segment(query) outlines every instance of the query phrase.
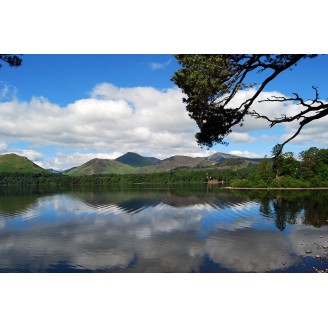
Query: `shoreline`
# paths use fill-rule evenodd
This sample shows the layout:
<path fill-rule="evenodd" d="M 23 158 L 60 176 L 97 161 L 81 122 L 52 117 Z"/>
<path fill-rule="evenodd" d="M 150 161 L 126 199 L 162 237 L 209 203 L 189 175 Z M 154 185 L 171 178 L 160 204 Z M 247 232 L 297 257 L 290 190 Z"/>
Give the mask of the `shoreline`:
<path fill-rule="evenodd" d="M 288 187 L 222 187 L 222 189 L 242 190 L 328 190 L 328 187 Z"/>

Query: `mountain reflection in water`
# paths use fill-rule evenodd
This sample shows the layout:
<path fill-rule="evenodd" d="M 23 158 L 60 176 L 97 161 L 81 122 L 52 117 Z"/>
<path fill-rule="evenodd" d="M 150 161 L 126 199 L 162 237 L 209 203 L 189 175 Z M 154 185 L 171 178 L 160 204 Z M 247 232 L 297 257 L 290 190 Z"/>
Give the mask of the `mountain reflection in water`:
<path fill-rule="evenodd" d="M 198 188 L 185 188 L 98 190 L 57 192 L 45 192 L 38 190 L 17 191 L 9 188 L 0 190 L 0 271 L 15 272 L 266 272 L 314 272 L 312 268 L 327 269 L 328 223 L 328 191 L 285 191 L 267 192 L 252 191 L 244 192 L 202 187 Z M 320 255 L 320 260 L 314 255 Z"/>

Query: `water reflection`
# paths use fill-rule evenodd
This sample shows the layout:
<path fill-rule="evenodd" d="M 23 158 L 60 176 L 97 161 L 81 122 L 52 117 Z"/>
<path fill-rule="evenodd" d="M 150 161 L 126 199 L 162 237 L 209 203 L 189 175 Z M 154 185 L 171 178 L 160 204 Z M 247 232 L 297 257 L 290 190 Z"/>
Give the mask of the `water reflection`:
<path fill-rule="evenodd" d="M 244 191 L 242 195 L 261 204 L 260 211 L 263 215 L 273 218 L 278 229 L 282 231 L 286 228 L 286 224 L 293 224 L 302 223 L 316 227 L 327 226 L 328 224 L 328 208 L 326 205 L 328 202 L 328 192 L 323 190 L 311 191 L 313 190 L 297 191 L 291 191 L 280 191 Z M 240 193 L 240 191 L 235 191 L 235 193 Z"/>
<path fill-rule="evenodd" d="M 327 221 L 327 192 L 316 192 L 314 197 L 308 192 L 281 192 L 271 193 L 226 191 L 218 189 L 210 191 L 203 189 L 188 190 L 182 189 L 132 190 L 106 190 L 74 191 L 44 194 L 39 192 L 1 193 L 0 218 L 0 270 L 12 272 L 86 271 L 107 272 L 207 272 L 212 270 L 222 272 L 311 271 L 314 263 L 306 264 L 306 260 L 311 259 L 316 255 L 321 256 L 316 265 L 325 267 L 328 246 Z"/>

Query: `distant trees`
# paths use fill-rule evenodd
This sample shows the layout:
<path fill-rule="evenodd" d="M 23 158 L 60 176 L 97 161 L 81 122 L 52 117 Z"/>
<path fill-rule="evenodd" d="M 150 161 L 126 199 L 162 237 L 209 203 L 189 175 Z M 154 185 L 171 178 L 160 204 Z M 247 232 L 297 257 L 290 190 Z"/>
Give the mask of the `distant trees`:
<path fill-rule="evenodd" d="M 294 154 L 292 152 L 288 152 L 284 153 L 280 152 L 280 147 L 275 146 L 273 149 L 272 153 L 273 157 L 273 161 L 272 168 L 276 178 L 280 176 L 288 175 L 289 176 L 297 178 L 299 174 L 299 162 L 294 158 Z"/>
<path fill-rule="evenodd" d="M 267 85 L 279 75 L 294 66 L 302 60 L 316 57 L 316 55 L 287 55 L 283 54 L 273 55 L 254 55 L 250 54 L 230 55 L 194 55 L 174 55 L 183 68 L 176 71 L 172 80 L 183 92 L 186 96 L 183 100 L 186 104 L 186 108 L 191 118 L 195 120 L 200 130 L 195 136 L 201 146 L 211 147 L 216 143 L 226 144 L 225 139 L 236 125 L 242 125 L 247 114 L 256 118 L 268 121 L 270 127 L 283 123 L 298 122 L 298 128 L 294 134 L 277 148 L 276 157 L 282 152 L 284 145 L 297 136 L 305 125 L 313 121 L 328 115 L 328 103 L 320 102 L 317 88 L 313 87 L 316 96 L 311 100 L 306 101 L 296 93 L 291 97 L 275 97 L 261 101 L 282 102 L 296 102 L 301 108 L 299 112 L 293 115 L 284 114 L 280 117 L 274 117 L 275 113 L 270 117 L 257 113 L 252 106 Z M 256 92 L 246 100 L 238 103 L 237 92 L 256 86 Z M 263 78 L 262 82 L 254 81 L 254 73 L 262 73 Z"/>
<path fill-rule="evenodd" d="M 39 174 L 27 173 L 0 173 L 0 185 L 27 185 L 50 186 L 102 186 L 123 185 L 146 184 L 179 184 L 202 183 L 206 183 L 206 174 L 215 178 L 215 179 L 229 181 L 234 179 L 247 177 L 252 169 L 250 168 L 244 168 L 239 170 L 219 170 L 215 169 L 207 170 L 176 170 L 168 172 L 154 173 L 130 174 L 101 174 L 93 175 L 71 176 L 63 174 L 37 173 Z"/>
<path fill-rule="evenodd" d="M 301 176 L 305 179 L 309 179 L 317 176 L 319 180 L 328 180 L 328 149 L 319 149 L 315 147 L 311 147 L 306 151 L 301 152 L 300 154 L 302 161 L 300 167 L 300 172 Z"/>
<path fill-rule="evenodd" d="M 265 159 L 259 163 L 256 170 L 250 173 L 246 178 L 246 180 L 233 180 L 232 185 L 236 187 L 328 187 L 328 149 L 319 149 L 315 147 L 312 147 L 305 151 L 302 151 L 299 155 L 300 161 L 295 158 L 293 153 L 289 152 L 276 154 L 277 148 L 275 146 L 272 152 L 274 157 L 271 159 Z"/>

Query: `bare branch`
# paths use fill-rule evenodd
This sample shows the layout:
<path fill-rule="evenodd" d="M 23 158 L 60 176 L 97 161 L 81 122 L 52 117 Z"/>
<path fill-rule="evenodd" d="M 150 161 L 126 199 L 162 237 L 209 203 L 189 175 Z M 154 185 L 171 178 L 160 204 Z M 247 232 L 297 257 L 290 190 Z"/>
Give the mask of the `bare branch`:
<path fill-rule="evenodd" d="M 323 102 L 318 100 L 318 91 L 316 87 L 313 87 L 316 93 L 315 97 L 311 103 L 307 103 L 296 93 L 292 93 L 296 96 L 292 98 L 288 98 L 281 96 L 272 96 L 272 98 L 268 98 L 263 100 L 260 100 L 259 103 L 264 102 L 279 102 L 298 101 L 298 105 L 301 105 L 306 108 L 306 109 L 293 116 L 288 116 L 284 115 L 280 118 L 271 119 L 264 115 L 259 115 L 255 110 L 250 114 L 257 118 L 261 118 L 265 119 L 270 122 L 272 126 L 278 123 L 289 122 L 301 119 L 301 118 L 305 119 L 310 118 L 304 115 L 310 112 L 315 112 L 318 114 L 321 110 L 325 110 L 327 108 L 328 104 L 323 103 Z"/>
<path fill-rule="evenodd" d="M 223 143 L 224 138 L 231 133 L 232 127 L 242 123 L 246 115 L 252 115 L 256 118 L 264 119 L 270 123 L 270 128 L 280 123 L 298 121 L 301 129 L 304 125 L 322 115 L 327 109 L 327 105 L 319 100 L 319 94 L 317 88 L 313 87 L 315 91 L 315 96 L 313 100 L 304 100 L 295 92 L 291 97 L 277 96 L 259 101 L 260 103 L 265 101 L 278 102 L 295 102 L 301 107 L 297 113 L 274 118 L 260 114 L 253 110 L 252 105 L 262 93 L 266 86 L 281 73 L 297 64 L 303 58 L 313 58 L 317 55 L 307 55 L 299 54 L 293 55 L 283 54 L 279 55 L 257 54 L 253 55 L 241 54 L 232 54 L 228 55 L 175 55 L 180 64 L 186 68 L 178 70 L 172 79 L 188 97 L 183 101 L 187 104 L 186 108 L 190 115 L 196 122 L 201 131 L 195 135 L 199 145 L 206 145 L 211 148 L 214 143 Z M 247 83 L 247 78 L 252 71 L 258 73 L 267 72 L 262 81 L 257 83 L 257 88 L 251 96 L 237 105 L 233 104 L 238 91 L 253 87 L 253 83 Z"/>

